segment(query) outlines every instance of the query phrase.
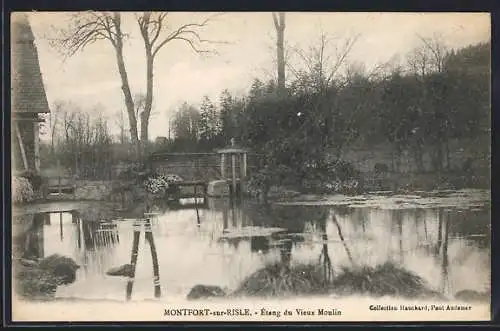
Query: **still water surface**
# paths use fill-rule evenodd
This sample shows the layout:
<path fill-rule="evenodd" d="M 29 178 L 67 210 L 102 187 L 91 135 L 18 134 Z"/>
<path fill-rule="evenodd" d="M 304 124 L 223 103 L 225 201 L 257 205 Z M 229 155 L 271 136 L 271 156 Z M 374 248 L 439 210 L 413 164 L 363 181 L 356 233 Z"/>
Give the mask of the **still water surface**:
<path fill-rule="evenodd" d="M 235 289 L 244 278 L 269 263 L 321 263 L 322 252 L 326 251 L 332 261 L 334 272 L 339 272 L 343 266 L 360 265 L 375 265 L 389 261 L 399 264 L 423 277 L 437 290 L 449 295 L 464 289 L 480 291 L 489 290 L 490 278 L 490 214 L 486 196 L 450 193 L 439 197 L 408 196 L 392 197 L 376 196 L 321 203 L 312 202 L 287 203 L 263 206 L 247 202 L 233 206 L 228 200 L 212 199 L 199 208 L 169 209 L 158 213 L 151 221 L 159 261 L 162 296 L 184 297 L 195 284 L 217 285 L 229 290 Z M 134 227 L 134 219 L 119 217 L 115 211 L 103 206 L 93 206 L 67 212 L 23 215 L 34 222 L 27 234 L 30 240 L 23 239 L 25 254 L 41 257 L 56 253 L 72 257 L 82 266 L 77 273 L 77 282 L 57 289 L 57 297 L 92 299 L 125 299 L 127 278 L 107 276 L 106 270 L 130 262 Z M 132 296 L 133 300 L 150 299 L 154 297 L 152 260 L 150 250 L 143 233 L 140 241 L 138 262 Z"/>

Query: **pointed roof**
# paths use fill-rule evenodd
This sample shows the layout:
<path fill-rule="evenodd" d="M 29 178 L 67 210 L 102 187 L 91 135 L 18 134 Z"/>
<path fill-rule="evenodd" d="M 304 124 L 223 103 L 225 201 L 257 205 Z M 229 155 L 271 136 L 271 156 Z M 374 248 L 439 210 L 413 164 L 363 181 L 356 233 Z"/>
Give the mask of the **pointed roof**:
<path fill-rule="evenodd" d="M 12 20 L 11 27 L 11 72 L 12 112 L 35 113 L 46 113 L 50 112 L 47 100 L 39 63 L 38 55 L 35 43 L 35 38 L 29 23 L 27 15 L 23 13 L 16 13 L 11 16 Z"/>
<path fill-rule="evenodd" d="M 233 138 L 231 138 L 231 144 L 225 148 L 217 150 L 217 153 L 222 154 L 232 154 L 245 153 L 249 151 L 247 149 L 242 147 L 238 144 L 237 144 L 235 139 Z"/>

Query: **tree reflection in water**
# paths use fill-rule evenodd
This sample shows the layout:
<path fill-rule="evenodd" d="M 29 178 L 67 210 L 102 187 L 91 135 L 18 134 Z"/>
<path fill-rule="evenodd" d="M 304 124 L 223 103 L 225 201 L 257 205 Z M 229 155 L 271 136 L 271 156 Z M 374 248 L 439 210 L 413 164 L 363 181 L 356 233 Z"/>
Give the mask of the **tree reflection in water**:
<path fill-rule="evenodd" d="M 47 217 L 48 214 L 30 214 L 19 216 L 14 218 L 14 221 L 17 225 L 17 230 L 13 234 L 13 257 L 17 257 L 25 259 L 32 259 L 36 260 L 44 257 L 44 223 L 46 223 Z"/>
<path fill-rule="evenodd" d="M 334 273 L 332 263 L 329 255 L 328 246 L 328 237 L 326 229 L 326 225 L 328 217 L 328 215 L 326 212 L 321 220 L 318 220 L 319 225 L 322 236 L 323 243 L 321 252 L 319 258 L 319 262 L 322 263 L 323 269 L 323 275 L 325 283 L 332 282 Z M 335 217 L 335 215 L 332 216 Z"/>

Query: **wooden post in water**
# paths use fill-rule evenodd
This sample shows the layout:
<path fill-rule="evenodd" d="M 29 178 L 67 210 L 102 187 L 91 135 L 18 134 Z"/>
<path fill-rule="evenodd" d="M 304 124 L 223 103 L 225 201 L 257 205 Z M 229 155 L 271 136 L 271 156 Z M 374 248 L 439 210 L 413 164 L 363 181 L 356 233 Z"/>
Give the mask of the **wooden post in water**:
<path fill-rule="evenodd" d="M 132 268 L 127 285 L 126 292 L 126 299 L 129 300 L 131 299 L 132 292 L 135 275 L 138 253 L 140 237 L 140 231 L 141 225 L 139 220 L 136 220 L 133 226 L 134 230 L 133 237 L 133 241 L 131 259 L 131 263 Z"/>
<path fill-rule="evenodd" d="M 227 209 L 225 205 L 222 212 L 223 217 L 223 233 L 225 233 L 224 230 L 227 230 L 228 228 L 228 207 Z"/>
<path fill-rule="evenodd" d="M 232 197 L 235 198 L 237 190 L 236 173 L 236 156 L 235 154 L 231 154 L 231 159 L 232 167 L 231 172 L 232 170 Z"/>
<path fill-rule="evenodd" d="M 404 258 L 403 239 L 403 228 L 402 215 L 400 210 L 398 208 L 396 211 L 398 225 L 399 235 L 399 244 L 400 262 L 401 264 L 404 263 Z"/>
<path fill-rule="evenodd" d="M 154 292 L 155 298 L 161 298 L 161 290 L 160 281 L 159 268 L 157 252 L 152 231 L 151 219 L 147 217 L 145 227 L 145 239 L 149 244 L 151 252 L 152 262 L 153 267 L 154 287 Z"/>
<path fill-rule="evenodd" d="M 59 213 L 60 219 L 60 239 L 62 243 L 63 240 L 63 226 L 62 213 Z"/>
<path fill-rule="evenodd" d="M 448 280 L 448 263 L 449 265 L 448 256 L 448 250 L 449 228 L 449 216 L 447 212 L 443 211 L 444 221 L 444 235 L 442 253 L 442 284 L 441 286 L 443 295 L 444 294 L 446 294 L 446 288 Z"/>
<path fill-rule="evenodd" d="M 77 245 L 79 250 L 81 250 L 82 246 L 82 241 L 81 234 L 82 236 L 81 229 L 81 224 L 80 220 L 76 219 L 77 231 L 77 237 L 78 235 L 77 241 Z"/>
<path fill-rule="evenodd" d="M 221 176 L 224 180 L 226 177 L 226 164 L 225 159 L 226 161 L 226 156 L 223 152 L 221 155 L 220 171 L 221 169 Z"/>
<path fill-rule="evenodd" d="M 50 213 L 45 213 L 44 216 L 45 221 L 44 222 L 45 225 L 51 225 Z"/>
<path fill-rule="evenodd" d="M 58 176 L 58 195 L 60 196 L 62 192 L 61 189 L 61 172 L 60 165 L 60 161 L 58 158 L 57 162 Z"/>
<path fill-rule="evenodd" d="M 443 208 L 439 208 L 438 213 L 438 233 L 437 244 L 435 250 L 435 255 L 438 256 L 441 250 L 442 242 L 442 232 L 443 212 Z"/>
<path fill-rule="evenodd" d="M 244 151 L 240 156 L 240 197 L 243 197 L 244 193 L 244 182 L 246 175 L 246 154 Z"/>
<path fill-rule="evenodd" d="M 195 185 L 194 188 L 195 205 L 196 214 L 197 218 L 197 226 L 200 227 L 200 218 L 198 209 L 197 198 L 198 200 L 197 193 L 197 185 Z"/>

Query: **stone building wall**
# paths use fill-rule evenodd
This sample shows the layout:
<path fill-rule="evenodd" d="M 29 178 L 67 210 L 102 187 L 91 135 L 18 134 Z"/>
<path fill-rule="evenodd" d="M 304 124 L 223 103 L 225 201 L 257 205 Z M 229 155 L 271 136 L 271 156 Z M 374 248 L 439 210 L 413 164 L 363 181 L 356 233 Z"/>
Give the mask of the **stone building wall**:
<path fill-rule="evenodd" d="M 76 183 L 74 198 L 77 200 L 108 200 L 113 190 L 114 184 L 112 181 L 99 181 L 81 180 L 77 180 Z"/>

